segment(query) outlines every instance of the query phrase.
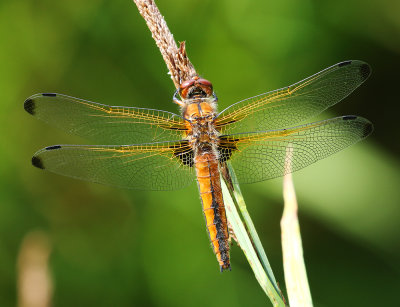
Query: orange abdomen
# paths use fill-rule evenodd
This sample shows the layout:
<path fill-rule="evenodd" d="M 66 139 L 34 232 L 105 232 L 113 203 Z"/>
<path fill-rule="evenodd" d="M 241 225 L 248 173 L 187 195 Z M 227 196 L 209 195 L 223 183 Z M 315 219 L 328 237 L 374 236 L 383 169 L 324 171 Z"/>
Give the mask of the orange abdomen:
<path fill-rule="evenodd" d="M 195 157 L 195 164 L 200 195 L 202 201 L 203 211 L 206 221 L 207 228 L 214 252 L 220 265 L 221 271 L 225 269 L 230 269 L 229 252 L 227 220 L 222 194 L 220 179 L 220 175 L 218 167 L 218 161 L 214 154 L 210 153 L 201 153 Z"/>

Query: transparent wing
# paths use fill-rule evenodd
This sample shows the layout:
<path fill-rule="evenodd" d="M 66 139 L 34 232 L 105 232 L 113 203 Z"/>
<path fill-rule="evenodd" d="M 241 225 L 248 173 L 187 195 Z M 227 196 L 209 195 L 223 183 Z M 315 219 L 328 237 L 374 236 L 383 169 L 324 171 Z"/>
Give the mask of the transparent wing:
<path fill-rule="evenodd" d="M 288 173 L 299 170 L 313 163 L 337 152 L 361 140 L 369 135 L 373 130 L 373 126 L 368 120 L 361 117 L 353 116 L 344 116 L 291 128 L 272 131 L 221 136 L 220 150 L 220 160 L 222 161 L 230 159 L 239 183 L 252 183 L 282 176 Z"/>
<path fill-rule="evenodd" d="M 182 188 L 194 181 L 195 175 L 192 165 L 193 155 L 187 140 L 180 142 L 165 142 L 128 146 L 55 145 L 40 150 L 32 157 L 32 164 L 38 168 L 45 169 L 58 174 L 98 183 L 141 190 L 172 190 Z"/>
<path fill-rule="evenodd" d="M 236 103 L 221 112 L 216 120 L 216 127 L 224 134 L 228 134 L 244 132 L 273 130 L 292 126 L 320 113 L 324 110 L 340 101 L 352 92 L 370 76 L 370 68 L 368 64 L 361 61 L 346 61 L 332 66 L 304 80 L 290 86 L 253 97 Z"/>
<path fill-rule="evenodd" d="M 37 118 L 70 133 L 90 139 L 102 144 L 134 144 L 181 139 L 184 128 L 184 120 L 178 115 L 164 111 L 150 109 L 130 107 L 108 106 L 64 95 L 58 94 L 37 94 L 30 97 L 25 101 L 24 106 L 25 110 Z"/>

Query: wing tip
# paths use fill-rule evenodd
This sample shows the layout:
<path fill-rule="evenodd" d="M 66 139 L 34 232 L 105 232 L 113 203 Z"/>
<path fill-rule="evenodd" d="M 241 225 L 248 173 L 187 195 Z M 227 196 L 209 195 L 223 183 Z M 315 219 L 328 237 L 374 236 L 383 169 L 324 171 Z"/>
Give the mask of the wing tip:
<path fill-rule="evenodd" d="M 40 153 L 41 153 L 44 151 L 55 150 L 60 149 L 63 147 L 60 145 L 54 145 L 46 147 L 38 152 L 33 156 L 31 161 L 33 166 L 34 166 L 40 169 L 45 169 L 43 162 L 43 160 L 39 157 Z"/>
<path fill-rule="evenodd" d="M 373 132 L 374 128 L 373 124 L 369 121 L 368 120 L 358 116 L 354 115 L 345 115 L 347 116 L 343 116 L 342 119 L 347 121 L 348 120 L 353 120 L 360 119 L 362 123 L 363 121 L 362 132 L 362 138 L 366 138 L 368 136 Z"/>
<path fill-rule="evenodd" d="M 343 67 L 354 63 L 355 65 L 359 67 L 359 71 L 361 78 L 363 81 L 367 79 L 371 74 L 371 68 L 369 64 L 362 61 L 354 60 L 356 61 L 350 60 L 346 60 L 348 61 L 344 61 L 337 64 L 338 67 Z"/>
<path fill-rule="evenodd" d="M 370 65 L 366 63 L 362 63 L 359 70 L 361 76 L 363 80 L 366 80 L 371 74 L 371 69 Z"/>
<path fill-rule="evenodd" d="M 45 166 L 44 168 L 42 160 L 39 157 L 35 156 L 33 156 L 32 159 L 32 165 L 40 169 L 45 169 Z"/>
<path fill-rule="evenodd" d="M 35 107 L 36 109 L 35 101 L 31 98 L 27 98 L 29 99 L 26 99 L 24 103 L 24 107 L 25 111 L 32 115 L 36 114 L 35 113 Z"/>
<path fill-rule="evenodd" d="M 374 130 L 374 127 L 372 123 L 371 122 L 367 122 L 364 127 L 363 133 L 362 137 L 365 138 L 371 134 Z"/>
<path fill-rule="evenodd" d="M 24 108 L 29 114 L 34 115 L 35 115 L 36 111 L 36 107 L 37 107 L 36 103 L 35 98 L 46 97 L 55 97 L 58 95 L 55 93 L 42 93 L 40 94 L 36 94 L 28 98 L 24 101 Z"/>

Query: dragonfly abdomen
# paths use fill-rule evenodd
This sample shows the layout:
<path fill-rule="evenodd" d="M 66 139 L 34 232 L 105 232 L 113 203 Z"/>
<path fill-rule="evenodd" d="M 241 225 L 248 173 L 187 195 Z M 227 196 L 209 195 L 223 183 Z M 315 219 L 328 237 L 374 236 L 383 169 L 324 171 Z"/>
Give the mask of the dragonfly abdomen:
<path fill-rule="evenodd" d="M 195 158 L 195 163 L 198 185 L 208 232 L 214 252 L 220 265 L 221 272 L 225 269 L 230 269 L 229 250 L 229 246 L 228 241 L 229 237 L 227 225 L 227 221 L 220 180 L 220 175 L 218 167 L 218 161 L 214 153 L 209 153 L 197 154 Z"/>

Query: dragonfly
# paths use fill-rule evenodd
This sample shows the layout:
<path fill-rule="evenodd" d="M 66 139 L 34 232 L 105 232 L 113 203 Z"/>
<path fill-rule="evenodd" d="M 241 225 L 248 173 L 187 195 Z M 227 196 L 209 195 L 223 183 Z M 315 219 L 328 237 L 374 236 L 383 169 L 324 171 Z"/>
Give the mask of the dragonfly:
<path fill-rule="evenodd" d="M 54 145 L 41 149 L 32 156 L 32 163 L 35 167 L 70 177 L 107 185 L 142 190 L 171 190 L 180 189 L 196 181 L 199 191 L 208 234 L 221 271 L 230 269 L 229 234 L 227 220 L 221 186 L 221 170 L 225 163 L 230 162 L 235 172 L 234 180 L 238 183 L 253 183 L 279 177 L 298 170 L 339 151 L 367 137 L 374 130 L 371 121 L 359 116 L 347 115 L 305 124 L 303 122 L 342 100 L 351 93 L 369 77 L 371 70 L 367 63 L 353 59 L 336 64 L 292 85 L 243 100 L 233 104 L 221 111 L 217 111 L 218 100 L 211 82 L 198 76 L 182 82 L 172 99 L 180 108 L 180 115 L 166 111 L 144 108 L 105 105 L 60 94 L 50 93 L 35 94 L 24 101 L 24 109 L 33 116 L 65 131 L 94 141 L 103 145 Z M 291 151 L 289 168 L 286 160 L 289 146 Z"/>

